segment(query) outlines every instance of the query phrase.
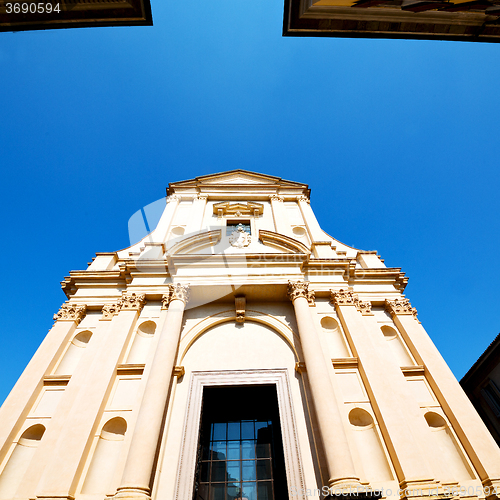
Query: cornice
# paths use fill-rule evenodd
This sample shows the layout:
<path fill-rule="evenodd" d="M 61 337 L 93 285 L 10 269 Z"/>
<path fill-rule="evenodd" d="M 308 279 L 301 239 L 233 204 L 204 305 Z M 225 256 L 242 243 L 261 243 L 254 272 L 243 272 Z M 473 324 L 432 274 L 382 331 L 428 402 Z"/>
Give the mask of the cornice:
<path fill-rule="evenodd" d="M 98 284 L 102 287 L 118 288 L 122 288 L 131 282 L 131 278 L 126 266 L 120 265 L 120 271 L 71 271 L 69 276 L 66 276 L 61 283 L 61 286 L 66 296 L 69 298 L 76 293 L 79 288 L 83 288 L 87 286 L 94 287 Z"/>

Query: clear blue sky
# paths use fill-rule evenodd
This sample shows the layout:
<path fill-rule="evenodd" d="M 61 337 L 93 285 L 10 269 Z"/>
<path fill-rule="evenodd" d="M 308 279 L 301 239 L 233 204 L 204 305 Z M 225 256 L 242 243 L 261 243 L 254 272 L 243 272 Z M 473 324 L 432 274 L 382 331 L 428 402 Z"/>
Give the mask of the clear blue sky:
<path fill-rule="evenodd" d="M 0 33 L 0 143 L 3 269 L 1 292 L 0 401 L 6 396 L 52 324 L 52 316 L 66 299 L 58 284 L 70 270 L 84 269 L 97 251 L 114 251 L 128 246 L 128 218 L 140 208 L 164 196 L 167 183 L 240 167 L 310 184 L 313 207 L 324 229 L 337 239 L 361 249 L 377 249 L 390 267 L 400 267 L 411 277 L 406 291 L 422 322 L 458 378 L 464 374 L 500 330 L 498 275 L 499 221 L 498 114 L 497 97 L 500 78 L 500 45 L 453 42 L 287 38 L 281 37 L 283 0 L 152 1 L 154 27 L 77 29 L 40 32 Z"/>

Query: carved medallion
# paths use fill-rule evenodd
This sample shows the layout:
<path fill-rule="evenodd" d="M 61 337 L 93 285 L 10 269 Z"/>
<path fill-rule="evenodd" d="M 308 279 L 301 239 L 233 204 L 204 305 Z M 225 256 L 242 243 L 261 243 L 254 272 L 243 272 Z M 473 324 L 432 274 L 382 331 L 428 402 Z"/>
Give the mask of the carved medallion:
<path fill-rule="evenodd" d="M 229 242 L 233 247 L 240 248 L 246 247 L 250 245 L 251 241 L 251 235 L 244 230 L 244 226 L 242 224 L 238 224 L 235 231 L 233 231 L 229 237 Z"/>

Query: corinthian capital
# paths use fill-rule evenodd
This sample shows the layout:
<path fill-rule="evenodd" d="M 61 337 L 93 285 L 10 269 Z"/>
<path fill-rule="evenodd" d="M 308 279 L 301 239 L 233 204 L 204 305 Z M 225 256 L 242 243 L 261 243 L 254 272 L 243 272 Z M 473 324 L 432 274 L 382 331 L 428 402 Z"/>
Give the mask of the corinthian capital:
<path fill-rule="evenodd" d="M 171 301 L 176 300 L 182 300 L 186 305 L 189 300 L 190 296 L 190 289 L 189 285 L 183 285 L 179 283 L 174 284 L 169 284 L 169 292 L 162 296 L 162 309 L 167 309 Z"/>
<path fill-rule="evenodd" d="M 338 291 L 331 291 L 331 302 L 336 306 L 343 306 L 350 305 L 355 306 L 358 311 L 362 313 L 362 315 L 373 315 L 371 311 L 371 302 L 367 301 L 361 301 L 357 295 L 350 289 L 345 290 L 341 289 Z"/>
<path fill-rule="evenodd" d="M 86 305 L 82 304 L 73 304 L 67 303 L 62 305 L 58 313 L 54 314 L 53 319 L 56 321 L 75 321 L 78 325 L 85 315 L 86 309 Z"/>
<path fill-rule="evenodd" d="M 271 196 L 270 194 L 270 200 L 273 201 L 278 201 L 282 202 L 284 201 L 284 197 L 276 194 L 272 194 Z"/>
<path fill-rule="evenodd" d="M 301 195 L 297 197 L 297 201 L 300 202 L 305 202 L 309 204 L 310 202 L 309 197 L 308 199 L 305 195 Z"/>
<path fill-rule="evenodd" d="M 360 300 L 357 295 L 350 289 L 341 289 L 337 291 L 331 290 L 331 301 L 334 305 L 338 306 L 347 305 L 356 305 L 356 302 Z"/>
<path fill-rule="evenodd" d="M 309 302 L 311 295 L 315 292 L 309 292 L 309 282 L 301 281 L 293 282 L 289 281 L 287 293 L 292 303 L 299 297 L 306 298 Z M 313 298 L 314 301 L 314 294 Z"/>
<path fill-rule="evenodd" d="M 412 315 L 417 319 L 417 312 L 416 308 L 412 307 L 409 299 L 403 298 L 405 299 L 385 300 L 385 307 L 386 311 L 390 313 L 393 318 L 396 315 Z"/>
<path fill-rule="evenodd" d="M 118 301 L 117 303 L 107 304 L 104 305 L 102 309 L 102 320 L 112 320 L 112 319 L 115 315 L 119 313 L 120 309 L 120 304 Z"/>
<path fill-rule="evenodd" d="M 140 311 L 146 302 L 145 297 L 145 293 L 138 293 L 132 292 L 134 293 L 124 293 L 118 303 L 120 310 L 133 310 Z"/>
<path fill-rule="evenodd" d="M 166 201 L 169 203 L 175 201 L 180 201 L 180 197 L 178 195 L 174 194 L 173 194 L 169 196 L 168 196 Z"/>

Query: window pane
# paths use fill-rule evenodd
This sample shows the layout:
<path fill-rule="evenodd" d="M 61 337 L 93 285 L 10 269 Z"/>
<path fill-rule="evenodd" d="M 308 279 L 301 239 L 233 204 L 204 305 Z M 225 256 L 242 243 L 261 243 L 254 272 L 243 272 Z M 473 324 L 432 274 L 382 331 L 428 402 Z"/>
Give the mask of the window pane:
<path fill-rule="evenodd" d="M 228 425 L 228 440 L 239 440 L 240 438 L 240 422 L 229 422 Z"/>
<path fill-rule="evenodd" d="M 240 499 L 239 492 L 240 492 L 239 483 L 230 483 L 229 485 L 228 483 L 227 494 L 227 500 L 231 500 Z"/>
<path fill-rule="evenodd" d="M 239 460 L 240 458 L 240 442 L 238 441 L 231 441 L 227 443 L 227 459 L 230 460 Z"/>
<path fill-rule="evenodd" d="M 209 496 L 209 485 L 207 484 L 200 484 L 198 488 L 197 498 L 201 500 L 208 500 Z"/>
<path fill-rule="evenodd" d="M 268 482 L 259 482 L 258 485 L 258 500 L 273 500 L 272 489 L 272 484 L 269 480 Z"/>
<path fill-rule="evenodd" d="M 242 461 L 242 480 L 245 481 L 252 481 L 256 479 L 255 465 L 255 461 L 251 460 L 253 461 Z"/>
<path fill-rule="evenodd" d="M 243 483 L 243 488 L 242 497 L 243 499 L 247 498 L 249 500 L 257 500 L 256 489 L 256 483 L 252 482 L 253 483 Z"/>
<path fill-rule="evenodd" d="M 209 480 L 209 474 L 210 466 L 210 462 L 202 462 L 201 467 L 201 473 L 200 480 L 203 482 L 208 482 Z"/>
<path fill-rule="evenodd" d="M 242 421 L 241 424 L 241 431 L 242 435 L 241 438 L 244 439 L 254 439 L 254 422 L 253 420 L 251 421 Z"/>
<path fill-rule="evenodd" d="M 212 440 L 216 441 L 219 440 L 225 440 L 226 438 L 226 423 L 214 423 L 213 426 L 213 433 Z"/>
<path fill-rule="evenodd" d="M 257 444 L 256 449 L 258 458 L 270 458 L 271 456 L 271 445 L 269 444 Z"/>
<path fill-rule="evenodd" d="M 272 478 L 271 471 L 271 460 L 258 460 L 257 463 L 257 479 L 260 480 L 267 480 Z"/>
<path fill-rule="evenodd" d="M 225 460 L 220 462 L 212 462 L 212 466 L 211 481 L 215 482 L 224 481 L 226 480 L 226 464 Z"/>
<path fill-rule="evenodd" d="M 225 485 L 223 484 L 221 485 L 212 485 L 212 492 L 210 500 L 225 500 Z"/>
<path fill-rule="evenodd" d="M 218 441 L 220 442 L 216 442 L 212 443 L 212 460 L 224 460 L 226 457 L 226 442 L 224 441 Z"/>
<path fill-rule="evenodd" d="M 242 444 L 242 458 L 245 459 L 254 459 L 255 457 L 255 442 L 253 441 L 243 441 Z"/>
<path fill-rule="evenodd" d="M 228 462 L 227 467 L 228 478 L 226 479 L 229 481 L 239 481 L 241 480 L 240 473 L 240 464 L 239 460 L 234 462 Z"/>

